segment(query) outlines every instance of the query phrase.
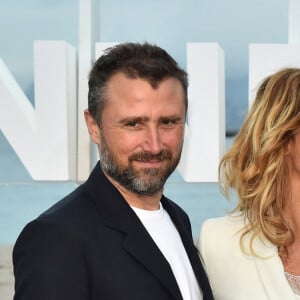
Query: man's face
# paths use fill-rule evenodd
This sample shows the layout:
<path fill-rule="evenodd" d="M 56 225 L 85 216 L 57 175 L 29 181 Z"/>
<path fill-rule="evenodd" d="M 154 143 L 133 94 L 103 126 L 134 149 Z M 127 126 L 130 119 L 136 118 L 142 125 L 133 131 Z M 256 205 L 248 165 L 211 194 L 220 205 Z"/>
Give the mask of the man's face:
<path fill-rule="evenodd" d="M 155 90 L 147 81 L 140 79 L 130 79 L 121 73 L 117 73 L 108 81 L 106 92 L 107 101 L 103 110 L 101 128 L 99 132 L 99 141 L 94 141 L 99 144 L 100 163 L 104 172 L 124 188 L 139 195 L 153 195 L 161 191 L 166 180 L 176 167 L 179 161 L 183 142 L 185 115 L 184 95 L 182 86 L 176 78 L 169 78 L 161 82 Z"/>

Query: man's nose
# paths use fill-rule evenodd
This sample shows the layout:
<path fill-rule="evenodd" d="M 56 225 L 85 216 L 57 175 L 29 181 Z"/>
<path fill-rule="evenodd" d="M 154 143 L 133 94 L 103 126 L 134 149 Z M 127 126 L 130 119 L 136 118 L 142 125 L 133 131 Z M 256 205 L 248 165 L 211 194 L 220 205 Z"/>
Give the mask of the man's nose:
<path fill-rule="evenodd" d="M 153 154 L 157 154 L 161 152 L 162 148 L 162 145 L 161 136 L 158 128 L 152 127 L 154 128 L 148 128 L 145 134 L 145 139 L 143 145 L 144 150 L 145 150 Z"/>

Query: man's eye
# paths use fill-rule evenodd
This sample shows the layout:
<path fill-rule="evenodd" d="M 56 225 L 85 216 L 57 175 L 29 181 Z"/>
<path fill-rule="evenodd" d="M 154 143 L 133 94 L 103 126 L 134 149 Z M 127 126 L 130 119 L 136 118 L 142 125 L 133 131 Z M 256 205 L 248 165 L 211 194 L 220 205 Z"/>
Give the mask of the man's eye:
<path fill-rule="evenodd" d="M 136 121 L 129 121 L 131 122 L 127 122 L 125 125 L 129 127 L 137 127 L 138 126 L 138 122 Z"/>
<path fill-rule="evenodd" d="M 166 120 L 162 120 L 162 124 L 165 125 L 172 125 L 176 122 L 175 121 L 168 119 L 164 119 Z"/>

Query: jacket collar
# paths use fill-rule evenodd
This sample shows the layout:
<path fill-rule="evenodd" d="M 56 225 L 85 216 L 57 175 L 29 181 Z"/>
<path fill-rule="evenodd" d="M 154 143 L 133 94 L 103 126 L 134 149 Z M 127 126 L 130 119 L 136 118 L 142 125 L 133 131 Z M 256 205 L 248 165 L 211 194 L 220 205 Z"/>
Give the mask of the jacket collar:
<path fill-rule="evenodd" d="M 151 273 L 156 277 L 175 299 L 182 300 L 181 294 L 175 278 L 172 272 L 169 264 L 144 227 L 136 215 L 116 188 L 111 183 L 103 173 L 98 162 L 98 163 L 92 172 L 89 178 L 84 184 L 85 187 L 92 197 L 100 213 L 102 219 L 106 226 L 122 233 L 124 237 L 123 242 L 123 248 L 131 255 Z M 168 201 L 169 200 L 165 200 L 164 203 Z"/>
<path fill-rule="evenodd" d="M 247 235 L 245 238 L 244 245 L 246 245 L 246 252 L 253 260 L 256 267 L 257 272 L 264 287 L 268 299 L 280 300 L 284 299 L 295 300 L 297 299 L 285 277 L 283 265 L 279 256 L 277 247 L 269 241 L 262 235 L 256 236 L 253 241 L 253 247 L 256 255 L 252 255 L 249 246 L 249 242 L 252 235 Z M 240 228 L 237 232 L 238 236 L 243 229 L 248 223 L 248 221 L 244 219 L 245 218 L 238 213 L 229 216 L 231 222 L 237 223 Z"/>
<path fill-rule="evenodd" d="M 266 240 L 262 238 L 260 239 L 256 238 L 254 248 L 257 250 L 257 254 L 262 256 L 260 257 L 255 255 L 254 259 L 260 278 L 264 286 L 269 299 L 279 300 L 284 299 L 297 299 L 285 277 L 283 264 L 278 254 L 277 247 Z"/>
<path fill-rule="evenodd" d="M 183 218 L 178 216 L 179 207 L 177 210 L 175 207 L 177 205 L 167 199 L 167 198 L 163 197 L 162 202 L 161 200 L 163 206 L 167 211 L 176 227 L 179 233 L 188 256 L 193 270 L 194 272 L 203 296 L 203 300 L 208 300 L 213 299 L 212 291 L 206 273 L 202 264 L 200 260 L 199 254 L 194 244 L 190 222 L 187 216 L 184 224 Z"/>

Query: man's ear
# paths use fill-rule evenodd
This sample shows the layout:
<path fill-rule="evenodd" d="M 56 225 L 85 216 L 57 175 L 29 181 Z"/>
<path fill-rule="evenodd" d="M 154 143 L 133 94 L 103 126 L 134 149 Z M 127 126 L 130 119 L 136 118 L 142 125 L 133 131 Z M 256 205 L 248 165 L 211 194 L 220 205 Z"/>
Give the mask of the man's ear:
<path fill-rule="evenodd" d="M 100 129 L 96 121 L 87 109 L 84 111 L 84 115 L 85 119 L 89 134 L 91 138 L 94 143 L 99 145 L 100 143 Z"/>

